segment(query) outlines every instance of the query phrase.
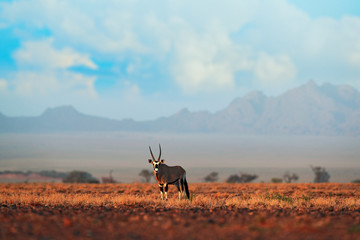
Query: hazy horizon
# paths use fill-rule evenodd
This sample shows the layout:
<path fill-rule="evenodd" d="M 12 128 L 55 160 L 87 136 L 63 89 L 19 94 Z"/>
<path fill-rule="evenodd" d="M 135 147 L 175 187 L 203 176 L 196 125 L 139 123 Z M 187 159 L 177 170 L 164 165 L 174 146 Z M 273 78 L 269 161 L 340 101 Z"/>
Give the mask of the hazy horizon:
<path fill-rule="evenodd" d="M 305 178 L 308 182 L 312 181 L 313 174 L 309 165 L 325 167 L 328 171 L 332 169 L 350 169 L 353 175 L 334 176 L 329 180 L 340 179 L 354 180 L 354 173 L 360 174 L 360 144 L 359 137 L 319 136 L 243 136 L 219 134 L 169 134 L 106 132 L 93 132 L 95 133 L 19 134 L 0 134 L 0 170 L 56 170 L 60 171 L 85 170 L 94 173 L 97 177 L 106 176 L 111 169 L 115 171 L 114 176 L 121 179 L 121 173 L 126 169 L 136 169 L 131 171 L 134 176 L 128 174 L 122 181 L 128 181 L 138 179 L 138 169 L 146 169 L 151 170 L 151 166 L 147 161 L 150 157 L 148 146 L 152 147 L 155 156 L 158 156 L 158 143 L 162 145 L 162 157 L 168 165 L 181 165 L 190 172 L 199 173 L 188 177 L 197 181 L 206 174 L 205 169 L 220 169 L 230 174 L 233 168 L 233 174 L 252 169 L 269 169 L 270 173 L 265 172 L 265 176 L 259 176 L 259 180 L 270 181 L 269 174 L 275 169 L 279 169 L 276 177 L 281 177 L 284 172 L 300 168 L 302 174 L 308 174 Z M 225 179 L 224 173 L 220 178 Z"/>

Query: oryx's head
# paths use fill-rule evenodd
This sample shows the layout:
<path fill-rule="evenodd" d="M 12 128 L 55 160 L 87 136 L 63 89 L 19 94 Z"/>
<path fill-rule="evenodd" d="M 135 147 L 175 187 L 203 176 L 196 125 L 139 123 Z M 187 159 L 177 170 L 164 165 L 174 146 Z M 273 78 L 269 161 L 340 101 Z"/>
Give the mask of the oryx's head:
<path fill-rule="evenodd" d="M 159 166 L 165 162 L 165 160 L 163 159 L 161 159 L 161 147 L 159 143 L 159 147 L 160 151 L 158 159 L 156 161 L 155 159 L 150 146 L 149 147 L 152 158 L 153 159 L 148 159 L 149 163 L 151 163 L 153 165 L 154 171 L 155 172 L 157 173 L 159 170 Z"/>

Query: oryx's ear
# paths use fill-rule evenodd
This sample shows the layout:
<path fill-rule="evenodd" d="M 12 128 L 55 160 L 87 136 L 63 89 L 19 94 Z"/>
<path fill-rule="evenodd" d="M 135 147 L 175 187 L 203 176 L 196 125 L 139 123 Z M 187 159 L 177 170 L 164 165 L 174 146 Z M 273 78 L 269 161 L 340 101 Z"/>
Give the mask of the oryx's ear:
<path fill-rule="evenodd" d="M 160 163 L 161 162 L 162 165 L 165 161 L 164 159 L 161 159 Z"/>
<path fill-rule="evenodd" d="M 148 159 L 148 162 L 151 163 L 152 163 L 152 159 Z"/>

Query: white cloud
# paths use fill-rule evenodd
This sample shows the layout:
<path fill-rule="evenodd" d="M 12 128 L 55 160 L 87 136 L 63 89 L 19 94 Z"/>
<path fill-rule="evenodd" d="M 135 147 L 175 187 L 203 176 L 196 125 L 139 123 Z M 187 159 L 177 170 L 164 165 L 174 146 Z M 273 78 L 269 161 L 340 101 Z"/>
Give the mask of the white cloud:
<path fill-rule="evenodd" d="M 4 79 L 0 79 L 0 91 L 6 91 L 8 87 L 7 81 Z"/>
<path fill-rule="evenodd" d="M 56 39 L 64 42 L 68 45 L 85 47 L 105 53 L 115 52 L 117 53 L 129 49 L 136 51 L 143 51 L 143 47 L 139 41 L 135 29 L 134 22 L 140 22 L 136 19 L 143 16 L 135 13 L 137 6 L 136 2 L 132 1 L 123 1 L 119 2 L 109 1 L 104 2 L 100 1 L 93 1 L 90 3 L 87 1 L 59 1 L 35 0 L 33 1 L 17 1 L 13 3 L 4 4 L 4 10 L 2 15 L 11 23 L 26 23 L 27 26 L 40 29 L 45 28 L 49 28 Z"/>
<path fill-rule="evenodd" d="M 235 89 L 236 84 L 235 74 L 239 71 L 250 69 L 251 65 L 249 58 L 251 51 L 246 47 L 234 42 L 226 31 L 219 22 L 206 27 L 203 31 L 197 32 L 183 19 L 179 18 L 172 22 L 171 30 L 176 30 L 171 34 L 177 38 L 171 39 L 173 48 L 171 66 L 171 72 L 174 79 L 183 92 L 192 94 L 200 92 L 212 92 Z"/>
<path fill-rule="evenodd" d="M 354 52 L 350 53 L 349 52 L 348 59 L 349 63 L 358 67 L 360 67 L 360 47 L 360 43 L 358 44 L 359 46 L 356 46 L 356 48 L 354 48 Z"/>
<path fill-rule="evenodd" d="M 72 72 L 68 68 L 75 66 L 84 66 L 91 69 L 97 69 L 96 65 L 90 58 L 88 54 L 81 54 L 68 47 L 57 49 L 53 47 L 53 38 L 36 41 L 28 41 L 22 44 L 22 47 L 16 51 L 13 55 L 19 68 L 16 72 L 12 73 L 7 85 L 11 86 L 12 92 L 20 96 L 30 96 L 34 97 L 41 96 L 53 96 L 68 95 L 76 95 L 92 97 L 96 96 L 96 92 L 94 88 L 95 77 L 83 75 L 79 73 Z"/>
<path fill-rule="evenodd" d="M 43 69 L 63 69 L 74 66 L 79 66 L 79 65 L 87 67 L 91 69 L 97 69 L 96 64 L 92 62 L 88 54 L 81 54 L 76 52 L 72 49 L 68 47 L 65 47 L 59 50 L 55 49 L 52 45 L 53 45 L 53 38 L 37 41 L 33 41 L 25 42 L 21 48 L 14 53 L 14 57 L 18 64 L 25 67 L 30 66 L 34 66 Z"/>
<path fill-rule="evenodd" d="M 344 47 L 345 57 L 351 65 L 356 66 L 354 67 L 360 68 L 360 18 L 350 17 L 344 17 L 341 22 L 342 26 L 342 34 L 340 34 L 341 40 L 341 45 L 343 49 Z"/>
<path fill-rule="evenodd" d="M 45 72 L 38 73 L 30 71 L 18 71 L 11 80 L 9 84 L 13 87 L 13 91 L 18 95 L 23 96 L 37 96 L 52 93 L 57 89 L 58 89 L 59 85 L 56 77 L 53 73 L 49 72 L 45 73 Z"/>
<path fill-rule="evenodd" d="M 233 75 L 236 65 L 232 60 L 231 46 L 227 46 L 230 44 L 227 40 L 221 41 L 224 39 L 216 39 L 216 36 L 199 36 L 195 34 L 189 34 L 181 38 L 181 41 L 175 42 L 175 60 L 173 66 L 173 77 L 184 92 L 191 93 L 202 91 L 210 91 L 233 88 L 235 84 Z M 221 57 L 220 55 L 226 55 L 225 57 Z"/>
<path fill-rule="evenodd" d="M 15 73 L 13 77 L 9 81 L 8 85 L 12 87 L 14 93 L 20 96 L 33 97 L 40 97 L 44 96 L 53 97 L 58 97 L 63 98 L 66 94 L 66 96 L 73 95 L 78 95 L 86 97 L 95 97 L 96 93 L 93 86 L 96 77 L 89 77 L 79 74 L 68 71 L 43 71 L 39 72 L 29 71 L 20 71 Z"/>
<path fill-rule="evenodd" d="M 296 75 L 296 68 L 289 57 L 287 55 L 283 55 L 271 56 L 265 53 L 260 53 L 259 57 L 255 64 L 254 68 L 254 72 L 256 77 L 261 83 L 266 85 L 271 84 L 277 84 L 286 82 L 293 81 Z"/>
<path fill-rule="evenodd" d="M 129 104 L 136 102 L 143 101 L 140 89 L 137 84 L 135 84 L 129 81 L 125 81 L 124 83 L 124 87 L 122 89 L 120 93 L 122 95 L 122 99 Z"/>

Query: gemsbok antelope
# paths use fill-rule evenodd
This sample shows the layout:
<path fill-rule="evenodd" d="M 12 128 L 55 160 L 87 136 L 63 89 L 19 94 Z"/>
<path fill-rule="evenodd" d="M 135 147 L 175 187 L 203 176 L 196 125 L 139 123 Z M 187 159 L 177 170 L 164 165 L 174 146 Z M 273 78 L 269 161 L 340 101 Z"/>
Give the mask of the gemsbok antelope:
<path fill-rule="evenodd" d="M 171 184 L 175 185 L 177 187 L 179 195 L 179 200 L 181 199 L 181 195 L 184 195 L 184 189 L 189 200 L 189 192 L 187 183 L 186 178 L 186 171 L 180 166 L 168 166 L 164 164 L 165 160 L 161 158 L 161 147 L 159 143 L 160 152 L 157 161 L 153 154 L 150 145 L 149 147 L 152 158 L 148 160 L 153 166 L 155 178 L 157 182 L 160 189 L 161 198 L 163 201 L 164 190 L 165 192 L 165 198 L 167 201 L 168 189 L 168 185 Z"/>

